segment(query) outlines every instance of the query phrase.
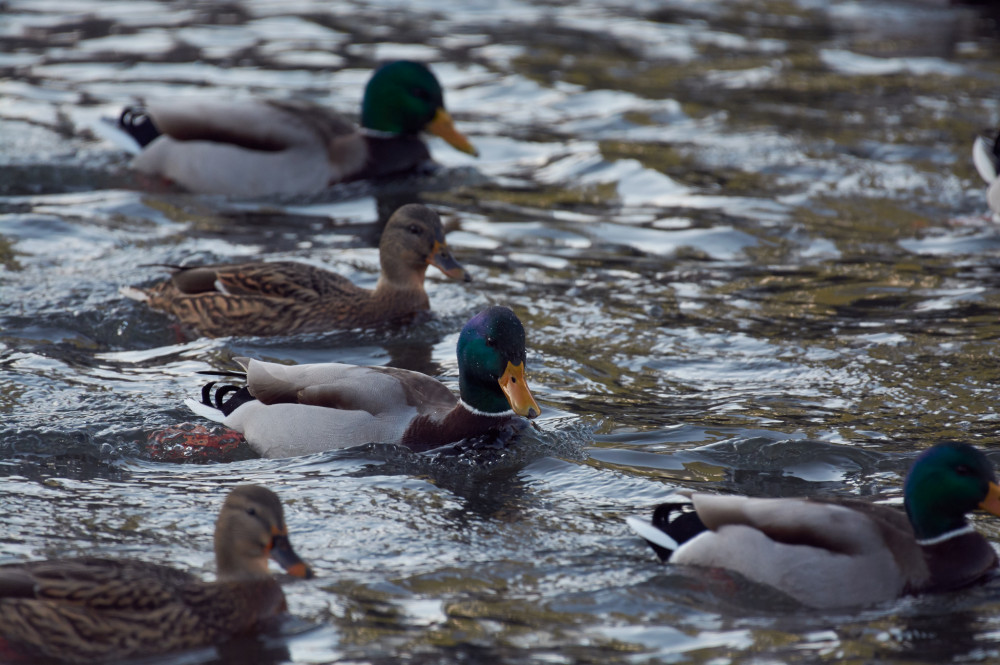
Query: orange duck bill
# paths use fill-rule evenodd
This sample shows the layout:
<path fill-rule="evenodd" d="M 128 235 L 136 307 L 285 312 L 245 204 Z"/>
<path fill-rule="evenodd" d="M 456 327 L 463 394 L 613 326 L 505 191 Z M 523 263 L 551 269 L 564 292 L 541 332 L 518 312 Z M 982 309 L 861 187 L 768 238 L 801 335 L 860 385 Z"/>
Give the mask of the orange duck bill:
<path fill-rule="evenodd" d="M 989 486 L 989 491 L 986 498 L 977 506 L 982 510 L 986 511 L 996 516 L 1000 516 L 1000 486 L 993 482 L 991 482 Z"/>
<path fill-rule="evenodd" d="M 271 548 L 269 554 L 270 558 L 276 562 L 291 575 L 302 578 L 309 579 L 313 577 L 313 571 L 297 554 L 293 549 L 286 533 L 275 532 L 272 536 Z"/>
<path fill-rule="evenodd" d="M 456 129 L 450 116 L 443 108 L 438 108 L 434 118 L 425 127 L 426 131 L 443 139 L 458 150 L 474 156 L 478 156 L 478 152 L 472 145 L 466 137 Z"/>
<path fill-rule="evenodd" d="M 517 365 L 508 362 L 504 373 L 499 380 L 500 387 L 506 396 L 513 410 L 516 414 L 530 418 L 536 418 L 541 411 L 539 406 L 529 391 L 524 375 L 524 362 Z"/>
<path fill-rule="evenodd" d="M 471 277 L 461 264 L 458 263 L 451 253 L 449 248 L 445 242 L 436 240 L 427 261 L 429 265 L 433 265 L 439 269 L 450 278 L 467 282 L 471 281 Z"/>

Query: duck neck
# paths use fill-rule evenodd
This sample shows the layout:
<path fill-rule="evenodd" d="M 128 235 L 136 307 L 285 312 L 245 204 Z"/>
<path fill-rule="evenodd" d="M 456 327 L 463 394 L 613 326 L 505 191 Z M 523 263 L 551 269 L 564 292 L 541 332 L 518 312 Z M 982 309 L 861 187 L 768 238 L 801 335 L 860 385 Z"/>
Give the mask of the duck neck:
<path fill-rule="evenodd" d="M 917 539 L 923 543 L 939 542 L 960 533 L 969 526 L 964 514 L 956 511 L 955 507 L 947 504 L 943 506 L 932 497 L 917 494 L 917 496 L 907 497 L 904 504 L 908 516 Z"/>
<path fill-rule="evenodd" d="M 396 306 L 410 312 L 430 309 L 429 298 L 423 286 L 423 274 L 426 268 L 418 273 L 413 274 L 410 278 L 394 279 L 383 273 L 380 277 L 373 293 L 373 301 L 389 308 Z"/>
<path fill-rule="evenodd" d="M 482 382 L 461 374 L 459 381 L 461 399 L 460 404 L 472 413 L 479 415 L 498 417 L 505 417 L 515 415 L 506 397 L 500 389 L 499 384 L 495 381 Z"/>
<path fill-rule="evenodd" d="M 224 581 L 245 580 L 259 578 L 269 578 L 268 560 L 264 558 L 249 559 L 232 552 L 216 552 L 217 580 Z"/>
<path fill-rule="evenodd" d="M 424 282 L 428 266 L 426 263 L 415 265 L 389 265 L 382 263 L 381 272 L 375 290 L 376 292 L 401 291 L 424 292 Z"/>

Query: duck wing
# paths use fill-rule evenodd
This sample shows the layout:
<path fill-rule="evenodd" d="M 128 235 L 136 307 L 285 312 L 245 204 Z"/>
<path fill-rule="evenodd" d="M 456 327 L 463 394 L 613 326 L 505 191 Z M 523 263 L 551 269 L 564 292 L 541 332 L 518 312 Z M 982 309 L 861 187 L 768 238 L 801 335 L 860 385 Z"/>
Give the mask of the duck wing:
<path fill-rule="evenodd" d="M 174 315 L 184 324 L 209 336 L 249 334 L 288 334 L 303 331 L 323 330 L 350 325 L 369 322 L 365 317 L 371 308 L 372 293 L 338 274 L 309 265 L 295 262 L 276 262 L 205 266 L 177 269 L 170 279 L 147 290 L 145 296 L 149 305 Z"/>
<path fill-rule="evenodd" d="M 246 370 L 248 388 L 255 398 L 265 404 L 291 403 L 345 410 L 359 410 L 378 416 L 397 410 L 415 411 L 419 414 L 450 410 L 458 401 L 448 388 L 433 378 L 420 373 L 395 368 L 369 367 L 332 363 L 297 365 L 290 366 L 244 358 L 235 358 Z"/>
<path fill-rule="evenodd" d="M 330 111 L 305 102 L 258 100 L 249 99 L 237 101 L 203 100 L 186 100 L 162 101 L 151 104 L 145 109 L 159 130 L 164 134 L 179 141 L 206 141 L 229 144 L 252 150 L 267 152 L 285 150 L 297 146 L 324 145 L 335 137 L 351 135 L 357 131 L 353 124 Z"/>
<path fill-rule="evenodd" d="M 146 604 L 153 605 L 172 599 L 174 588 L 197 581 L 196 576 L 162 565 L 133 560 L 86 557 L 81 558 L 31 562 L 0 567 L 0 598 L 27 598 L 68 602 L 74 604 L 101 607 L 113 602 L 121 606 L 140 589 Z"/>
<path fill-rule="evenodd" d="M 205 293 L 218 293 L 231 296 L 260 296 L 313 304 L 323 298 L 353 295 L 363 291 L 341 275 L 306 264 L 286 261 L 282 262 L 206 266 L 182 269 L 172 275 L 170 282 L 181 294 L 190 295 Z"/>
<path fill-rule="evenodd" d="M 908 520 L 900 511 L 885 506 L 857 501 L 844 501 L 797 499 L 765 499 L 707 494 L 693 494 L 692 499 L 698 516 L 708 529 L 716 531 L 726 525 L 742 525 L 752 527 L 776 542 L 791 545 L 803 545 L 842 554 L 858 555 L 892 546 L 901 547 L 903 558 L 920 557 Z"/>

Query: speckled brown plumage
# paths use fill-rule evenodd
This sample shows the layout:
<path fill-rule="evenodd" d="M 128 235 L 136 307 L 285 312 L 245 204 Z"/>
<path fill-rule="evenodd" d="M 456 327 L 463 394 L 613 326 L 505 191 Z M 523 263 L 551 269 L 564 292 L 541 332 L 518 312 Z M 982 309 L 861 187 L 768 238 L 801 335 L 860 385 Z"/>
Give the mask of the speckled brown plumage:
<path fill-rule="evenodd" d="M 143 296 L 151 307 L 165 311 L 177 317 L 183 325 L 210 337 L 233 335 L 275 335 L 322 331 L 341 328 L 368 327 L 405 320 L 430 308 L 429 300 L 423 284 L 427 267 L 434 264 L 451 278 L 468 280 L 469 276 L 449 253 L 439 216 L 421 204 L 409 204 L 396 211 L 386 225 L 380 245 L 381 275 L 374 291 L 357 286 L 341 275 L 305 264 L 287 261 L 216 265 L 179 269 L 170 279 L 147 290 Z"/>
<path fill-rule="evenodd" d="M 280 502 L 272 492 L 256 485 L 236 488 L 227 499 L 216 526 L 216 547 L 220 581 L 207 583 L 190 574 L 162 565 L 138 561 L 91 557 L 14 564 L 0 567 L 0 659 L 30 661 L 38 657 L 77 664 L 149 655 L 214 644 L 257 630 L 263 621 L 282 613 L 286 606 L 280 586 L 267 572 L 267 556 L 277 559 L 292 572 L 304 577 L 312 574 L 289 547 Z"/>

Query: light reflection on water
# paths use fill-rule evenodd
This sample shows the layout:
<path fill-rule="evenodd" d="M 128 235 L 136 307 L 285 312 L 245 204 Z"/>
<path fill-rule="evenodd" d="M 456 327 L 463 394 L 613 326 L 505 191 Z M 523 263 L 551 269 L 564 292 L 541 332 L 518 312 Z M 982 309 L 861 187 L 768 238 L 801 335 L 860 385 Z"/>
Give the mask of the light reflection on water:
<path fill-rule="evenodd" d="M 284 497 L 294 544 L 320 577 L 286 587 L 297 620 L 277 635 L 158 660 L 166 663 L 487 662 L 886 662 L 992 660 L 998 656 L 997 578 L 972 590 L 837 614 L 801 611 L 782 596 L 724 574 L 661 567 L 621 522 L 681 488 L 776 496 L 814 494 L 899 499 L 901 478 L 916 452 L 945 436 L 995 446 L 1000 241 L 968 154 L 975 129 L 1000 123 L 995 97 L 999 40 L 986 10 L 910 2 L 583 2 L 564 6 L 517 0 L 485 3 L 246 1 L 231 4 L 10 0 L 0 23 L 0 492 L 5 560 L 97 552 L 141 556 L 210 575 L 212 522 L 227 487 L 244 482 L 266 483 Z M 192 418 L 181 403 L 200 389 L 199 369 L 226 366 L 233 354 L 297 362 L 337 361 L 414 368 L 456 384 L 455 333 L 469 316 L 491 302 L 514 306 L 527 327 L 529 382 L 544 411 L 540 426 L 514 449 L 427 457 L 376 445 L 292 460 L 258 460 L 243 449 L 228 463 L 172 463 L 150 459 L 149 434 Z M 429 60 L 445 86 L 450 111 L 482 152 L 478 160 L 431 142 L 442 173 L 377 186 L 357 182 L 305 200 L 237 201 L 143 189 L 102 122 L 134 99 L 205 95 L 304 97 L 353 114 L 374 61 L 399 56 Z M 218 261 L 260 256 L 311 261 L 370 286 L 376 280 L 378 224 L 411 199 L 434 204 L 454 231 L 448 238 L 475 278 L 468 286 L 431 277 L 428 287 L 436 318 L 403 330 L 344 331 L 282 339 L 179 340 L 166 318 L 120 296 L 119 287 L 149 284 L 163 273 L 148 264 Z M 1000 542 L 1000 524 L 977 518 L 977 527 Z"/>

